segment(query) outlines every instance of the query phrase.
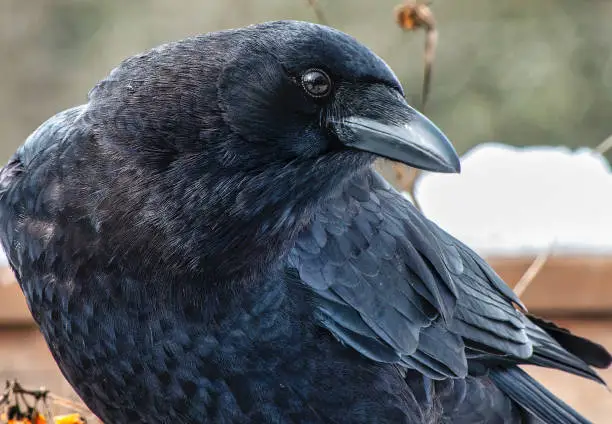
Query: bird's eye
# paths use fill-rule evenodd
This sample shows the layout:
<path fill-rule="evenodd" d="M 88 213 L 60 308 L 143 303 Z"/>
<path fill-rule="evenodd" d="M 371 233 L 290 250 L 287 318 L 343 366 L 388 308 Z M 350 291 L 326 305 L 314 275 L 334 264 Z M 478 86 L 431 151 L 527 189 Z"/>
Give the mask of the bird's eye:
<path fill-rule="evenodd" d="M 311 69 L 303 73 L 301 79 L 301 83 L 306 93 L 313 97 L 318 98 L 325 97 L 331 93 L 332 83 L 330 78 L 324 71 L 317 69 Z"/>

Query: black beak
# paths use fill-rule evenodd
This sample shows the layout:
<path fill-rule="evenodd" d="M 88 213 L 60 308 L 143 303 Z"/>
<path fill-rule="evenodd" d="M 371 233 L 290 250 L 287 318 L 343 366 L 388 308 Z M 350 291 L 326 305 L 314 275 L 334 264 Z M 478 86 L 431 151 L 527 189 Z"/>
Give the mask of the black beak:
<path fill-rule="evenodd" d="M 455 149 L 445 135 L 426 117 L 408 105 L 398 93 L 384 86 L 382 90 L 378 87 L 367 106 L 357 108 L 358 113 L 342 119 L 332 121 L 331 124 L 340 143 L 347 147 L 369 152 L 392 160 L 401 162 L 412 167 L 430 171 L 446 173 L 460 173 L 460 161 Z"/>

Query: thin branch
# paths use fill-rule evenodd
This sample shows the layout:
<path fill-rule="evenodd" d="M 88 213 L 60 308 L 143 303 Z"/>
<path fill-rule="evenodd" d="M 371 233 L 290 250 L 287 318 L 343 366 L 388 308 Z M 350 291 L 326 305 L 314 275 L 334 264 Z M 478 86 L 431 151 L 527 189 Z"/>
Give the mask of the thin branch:
<path fill-rule="evenodd" d="M 48 390 L 42 388 L 37 390 L 28 390 L 22 387 L 21 384 L 13 380 L 11 389 L 13 394 L 27 395 L 32 397 L 36 400 L 41 400 L 39 399 L 45 400 L 49 394 Z"/>
<path fill-rule="evenodd" d="M 609 150 L 612 148 L 612 135 L 611 135 L 602 142 L 595 148 L 595 151 L 603 155 Z"/>
<path fill-rule="evenodd" d="M 77 415 L 80 417 L 87 417 L 88 422 L 99 422 L 91 412 L 84 404 L 60 397 L 51 393 L 47 390 L 43 388 L 36 390 L 27 390 L 17 381 L 6 381 L 6 389 L 4 393 L 0 398 L 0 404 L 5 410 L 14 406 L 20 411 L 29 416 L 33 414 L 42 414 L 41 406 L 45 412 L 41 415 L 51 418 L 52 416 L 49 405 L 51 403 L 56 406 L 62 407 L 70 410 L 74 413 L 64 417 L 67 418 L 72 418 Z M 28 402 L 27 397 L 34 401 L 34 403 Z M 22 411 L 22 406 L 24 406 L 27 412 Z"/>
<path fill-rule="evenodd" d="M 63 407 L 82 414 L 83 415 L 91 415 L 91 411 L 82 403 L 58 396 L 52 393 L 48 395 L 49 400 L 55 405 Z"/>
<path fill-rule="evenodd" d="M 318 2 L 318 0 L 307 0 L 309 5 L 313 10 L 313 12 L 314 12 L 318 22 L 324 25 L 328 25 L 328 22 Z"/>
<path fill-rule="evenodd" d="M 424 59 L 424 78 L 422 88 L 422 101 L 421 110 L 424 114 L 427 102 L 429 97 L 433 66 L 438 39 L 438 33 L 435 29 L 427 32 L 426 35 Z"/>
<path fill-rule="evenodd" d="M 438 41 L 438 33 L 434 16 L 429 6 L 429 3 L 415 3 L 409 1 L 397 7 L 395 11 L 397 24 L 405 31 L 415 31 L 420 29 L 424 29 L 426 33 L 424 55 L 424 71 L 422 88 L 421 107 L 421 112 L 424 112 L 430 92 L 431 78 Z"/>
<path fill-rule="evenodd" d="M 517 295 L 520 298 L 535 279 L 541 271 L 548 260 L 552 253 L 555 242 L 554 242 L 549 245 L 547 249 L 540 253 L 534 260 L 522 276 L 514 287 L 514 291 Z"/>
<path fill-rule="evenodd" d="M 514 287 L 514 291 L 520 298 L 526 290 L 531 284 L 540 272 L 551 255 L 555 242 L 552 242 L 546 250 L 540 253 L 534 260 Z M 611 135 L 598 145 L 594 150 L 602 155 L 612 148 L 612 135 Z"/>
<path fill-rule="evenodd" d="M 403 5 L 397 6 L 395 10 L 396 20 L 397 24 L 405 31 L 415 31 L 421 29 L 425 30 L 424 65 L 424 70 L 421 97 L 421 112 L 425 113 L 425 110 L 429 96 L 431 84 L 433 68 L 438 41 L 438 33 L 434 16 L 429 6 L 430 3 L 415 3 L 407 0 Z M 399 162 L 393 165 L 400 188 L 410 194 L 415 206 L 422 211 L 422 209 L 415 194 L 415 185 L 421 171 L 416 169 L 407 167 Z"/>
<path fill-rule="evenodd" d="M 396 179 L 401 190 L 409 193 L 411 197 L 416 208 L 420 211 L 422 211 L 421 206 L 416 196 L 415 191 L 416 183 L 422 171 L 415 168 L 408 167 L 403 164 L 398 162 L 393 162 L 393 168 L 396 174 Z"/>

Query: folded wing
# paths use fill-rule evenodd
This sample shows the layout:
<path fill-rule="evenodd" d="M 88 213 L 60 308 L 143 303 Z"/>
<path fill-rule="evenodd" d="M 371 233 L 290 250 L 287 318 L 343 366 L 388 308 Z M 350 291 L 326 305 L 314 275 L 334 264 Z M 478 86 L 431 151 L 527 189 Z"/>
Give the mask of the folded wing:
<path fill-rule="evenodd" d="M 595 349 L 585 339 L 573 338 L 561 329 L 527 315 L 520 301 L 512 291 L 478 255 L 421 215 L 409 202 L 373 171 L 352 180 L 342 193 L 329 201 L 314 219 L 309 229 L 303 233 L 289 257 L 289 266 L 296 269 L 303 283 L 311 289 L 315 296 L 317 319 L 341 341 L 373 360 L 401 364 L 434 379 L 456 378 L 487 371 L 488 367 L 528 363 L 556 368 L 601 381 L 579 354 L 587 352 L 587 362 L 592 365 L 607 365 L 611 361 L 607 352 Z"/>

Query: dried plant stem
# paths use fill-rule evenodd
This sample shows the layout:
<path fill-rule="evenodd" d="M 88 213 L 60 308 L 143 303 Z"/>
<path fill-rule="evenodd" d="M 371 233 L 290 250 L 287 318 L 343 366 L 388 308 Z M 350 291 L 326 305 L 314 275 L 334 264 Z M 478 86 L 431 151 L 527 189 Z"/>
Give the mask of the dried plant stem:
<path fill-rule="evenodd" d="M 100 422 L 87 407 L 80 402 L 67 399 L 56 395 L 43 388 L 36 390 L 26 390 L 18 381 L 7 381 L 5 390 L 2 396 L 0 396 L 0 407 L 7 408 L 14 404 L 19 408 L 25 407 L 30 411 L 34 411 L 52 420 L 53 415 L 50 409 L 50 405 L 61 407 L 67 409 L 81 417 L 87 417 L 87 422 L 91 423 Z M 28 402 L 28 398 L 35 402 Z"/>
<path fill-rule="evenodd" d="M 541 271 L 552 253 L 554 245 L 554 242 L 549 245 L 549 247 L 538 255 L 531 264 L 522 276 L 514 287 L 514 291 L 517 295 L 520 298 L 535 279 Z"/>
<path fill-rule="evenodd" d="M 433 66 L 438 40 L 438 31 L 432 26 L 426 33 L 424 59 L 424 71 L 421 100 L 421 112 L 425 113 L 425 110 L 429 95 L 432 75 Z"/>
<path fill-rule="evenodd" d="M 320 23 L 324 25 L 328 25 L 328 22 L 317 0 L 307 0 L 309 5 L 313 10 L 318 21 Z"/>
<path fill-rule="evenodd" d="M 55 405 L 63 407 L 79 413 L 83 415 L 92 415 L 88 408 L 82 403 L 58 396 L 52 393 L 48 393 L 48 399 Z"/>
<path fill-rule="evenodd" d="M 609 150 L 612 148 L 612 135 L 611 135 L 602 142 L 595 148 L 595 151 L 603 155 L 604 154 Z"/>
<path fill-rule="evenodd" d="M 415 191 L 416 182 L 418 178 L 421 173 L 421 171 L 415 168 L 405 166 L 404 164 L 396 162 L 393 163 L 393 168 L 396 174 L 396 179 L 401 190 L 409 193 L 413 201 L 413 203 L 418 210 L 422 211 L 421 206 L 416 196 Z"/>
<path fill-rule="evenodd" d="M 430 8 L 428 3 L 415 3 L 407 0 L 403 5 L 398 6 L 395 11 L 397 24 L 406 31 L 414 31 L 422 28 L 426 32 L 424 56 L 424 70 L 421 99 L 421 111 L 424 112 L 429 95 L 433 65 L 438 42 L 438 33 L 434 16 Z"/>
<path fill-rule="evenodd" d="M 425 32 L 424 65 L 424 70 L 421 97 L 421 112 L 425 113 L 425 110 L 429 96 L 431 84 L 433 68 L 438 41 L 438 32 L 436 28 L 436 22 L 432 11 L 429 6 L 429 3 L 419 3 L 410 1 L 406 1 L 405 3 L 396 7 L 395 12 L 397 24 L 405 31 L 415 31 L 422 28 Z M 393 166 L 400 188 L 410 194 L 415 206 L 422 211 L 422 209 L 415 194 L 415 184 L 421 172 L 417 169 L 409 168 L 404 165 L 396 162 Z"/>

